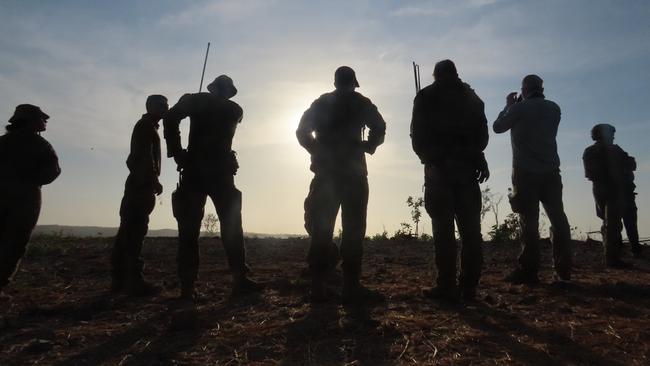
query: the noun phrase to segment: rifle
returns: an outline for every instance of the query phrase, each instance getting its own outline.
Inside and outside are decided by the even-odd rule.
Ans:
[[[415,84],[415,88],[416,94],[421,90],[420,75],[420,71],[418,63],[417,65],[413,60],[412,65],[413,63],[413,69]]]
[[[179,166],[177,166],[177,170],[179,174],[179,178],[176,189],[172,193],[171,197],[172,203],[172,209],[174,217],[178,220],[181,220],[184,216],[184,212],[187,210],[184,210],[181,186],[183,174],[182,168]],[[210,42],[208,42],[203,66],[202,71],[199,89],[199,94],[201,91],[205,73],[210,46]]]

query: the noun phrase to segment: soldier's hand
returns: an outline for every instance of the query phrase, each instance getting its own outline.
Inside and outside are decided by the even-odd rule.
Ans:
[[[363,141],[362,144],[363,151],[371,155],[375,152],[377,147],[369,143],[369,141]]]
[[[239,167],[238,161],[236,157],[236,153],[235,151],[231,151],[231,154],[230,154],[228,163],[229,167],[231,170],[233,175],[236,175],[237,171],[238,171]]]
[[[487,162],[484,155],[480,153],[481,157],[480,155],[478,166],[476,172],[476,178],[479,183],[483,183],[489,179],[490,173]]]
[[[174,156],[174,160],[177,165],[179,169],[181,169],[185,167],[187,162],[187,154],[188,154],[187,150],[183,149],[178,153]]]
[[[510,106],[516,103],[517,101],[517,92],[511,92],[513,93],[509,93],[506,98],[507,106]]]
[[[163,190],[163,187],[159,181],[156,181],[154,184],[154,192],[157,196],[158,195],[162,194]]]
[[[477,170],[477,180],[479,183],[483,183],[489,179],[490,173],[490,172],[487,166],[486,166]]]

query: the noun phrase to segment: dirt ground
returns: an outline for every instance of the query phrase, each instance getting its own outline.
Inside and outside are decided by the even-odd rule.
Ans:
[[[417,364],[466,365],[650,365],[650,262],[641,258],[630,271],[603,269],[599,243],[574,242],[576,269],[574,287],[553,285],[548,242],[544,244],[542,284],[533,288],[509,285],[501,281],[514,264],[518,249],[512,245],[485,243],[485,264],[478,303],[464,307],[441,304],[420,297],[421,289],[433,283],[431,244],[393,241],[366,243],[363,282],[387,295],[387,303],[367,308],[346,308],[336,301],[312,306],[307,300],[308,280],[301,278],[308,243],[303,239],[251,239],[246,243],[253,277],[267,282],[267,289],[259,296],[232,297],[223,250],[218,238],[203,240],[199,286],[202,296],[194,308],[183,306],[175,298],[178,294],[175,272],[175,238],[148,239],[144,250],[147,278],[162,283],[165,289],[159,297],[135,300],[109,295],[108,258],[111,240],[55,238],[32,245],[13,283],[5,291],[12,299],[0,300],[0,365],[44,364],[65,365],[218,365],[226,364],[349,365]]]

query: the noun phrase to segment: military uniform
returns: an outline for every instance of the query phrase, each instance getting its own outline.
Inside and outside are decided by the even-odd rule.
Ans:
[[[143,262],[140,257],[143,241],[148,230],[149,217],[155,206],[155,198],[161,167],[161,159],[160,138],[158,134],[159,119],[149,114],[145,114],[135,125],[132,135],[129,155],[126,162],[129,169],[129,175],[126,180],[124,194],[120,208],[120,224],[111,257],[113,291],[119,291],[128,283],[142,282]]]
[[[52,182],[61,174],[57,156],[51,145],[33,129],[23,125],[23,119],[42,118],[47,120],[48,116],[37,107],[29,105],[21,105],[16,108],[16,112],[10,121],[12,124],[7,127],[8,132],[0,138],[0,291],[8,284],[20,261],[25,252],[26,246],[39,217],[41,205],[41,186]]]
[[[169,111],[164,120],[164,133],[169,158],[183,156],[182,177],[180,184],[173,197],[174,214],[178,222],[179,236],[179,244],[177,260],[179,277],[184,291],[189,291],[193,288],[198,272],[199,258],[198,241],[206,198],[210,197],[215,206],[221,227],[221,234],[230,269],[236,279],[244,277],[246,272],[244,240],[241,215],[242,193],[235,187],[234,178],[238,166],[235,154],[231,149],[236,127],[242,121],[243,112],[240,106],[234,102],[211,93],[185,94]],[[179,124],[182,118],[190,117],[190,127],[187,153],[183,152],[180,140]]]
[[[622,245],[622,238],[621,234],[623,227],[622,220],[627,217],[627,232],[633,253],[641,252],[638,240],[638,232],[636,226],[636,205],[634,201],[634,194],[633,172],[636,167],[635,160],[617,145],[598,141],[584,150],[583,158],[585,175],[593,184],[593,193],[598,217],[603,220],[602,233],[606,264],[616,266],[620,261]]]
[[[456,77],[437,81],[423,89],[415,97],[411,127],[412,148],[425,166],[425,208],[432,219],[437,273],[437,291],[443,296],[452,296],[458,285],[468,296],[472,296],[479,282],[483,261],[481,228],[480,224],[481,198],[477,172],[488,167],[483,152],[487,145],[489,137],[483,103],[470,86]],[[455,238],[454,219],[457,223],[462,242],[460,276],[456,284],[456,271],[457,243]]]
[[[308,260],[312,276],[322,276],[331,268],[332,258],[332,241],[335,222],[340,207],[342,214],[342,238],[340,250],[344,275],[350,282],[358,282],[361,271],[362,245],[366,229],[366,217],[369,191],[365,153],[374,151],[384,140],[386,124],[376,107],[369,99],[354,91],[346,92],[338,90],[325,94],[315,100],[301,118],[296,134],[299,142],[311,155],[311,170],[315,173],[304,205],[305,211],[305,227],[311,238]],[[367,125],[369,129],[367,141],[362,141],[362,132]]]

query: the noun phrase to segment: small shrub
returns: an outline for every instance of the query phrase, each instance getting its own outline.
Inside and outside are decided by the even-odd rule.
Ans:
[[[404,240],[410,240],[414,239],[414,236],[412,231],[412,227],[410,224],[406,223],[401,223],[401,228],[396,231],[394,235],[394,236],[390,239],[399,241]]]
[[[369,240],[374,241],[385,241],[389,239],[388,232],[384,229],[382,233],[378,233],[369,238]]]
[[[512,213],[505,218],[504,222],[499,225],[493,225],[491,231],[487,234],[490,236],[490,240],[494,243],[511,243],[518,242],[521,236],[521,225],[519,219],[517,215]]]

